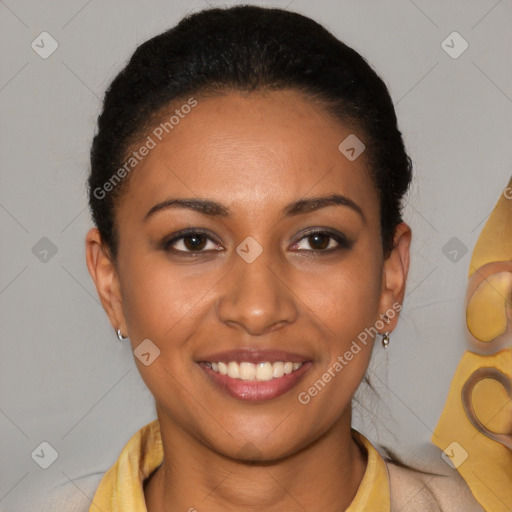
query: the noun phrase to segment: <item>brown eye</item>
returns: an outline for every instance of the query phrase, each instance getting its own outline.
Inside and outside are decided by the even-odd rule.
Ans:
[[[213,250],[220,250],[220,246],[206,233],[198,230],[186,230],[174,235],[171,239],[169,239],[164,241],[162,245],[164,250],[179,253],[201,253]]]
[[[294,250],[310,252],[329,253],[343,249],[349,249],[352,247],[353,243],[340,233],[332,231],[320,230],[312,231],[305,234],[298,242],[293,245]],[[310,249],[304,246],[305,241],[309,245]]]
[[[206,245],[207,237],[202,234],[197,234],[195,235],[190,235],[183,237],[183,244],[187,250],[193,251],[198,250],[203,250]]]
[[[307,237],[311,247],[315,250],[322,250],[327,248],[332,237],[331,237],[324,233],[316,233],[310,235]]]

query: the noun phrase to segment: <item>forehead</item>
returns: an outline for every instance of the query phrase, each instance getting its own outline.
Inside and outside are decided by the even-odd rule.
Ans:
[[[130,209],[149,208],[169,195],[187,197],[208,197],[250,212],[264,212],[300,197],[338,192],[358,202],[364,202],[377,197],[366,166],[367,162],[364,154],[351,162],[339,149],[339,144],[352,134],[352,130],[299,92],[288,90],[275,91],[251,93],[244,95],[237,92],[206,98],[196,97],[197,104],[191,109],[183,109],[180,116],[174,115],[176,107],[163,117],[163,122],[148,134],[153,146],[133,170],[123,204],[130,204]],[[369,204],[366,208],[369,217],[376,213]],[[173,123],[163,124],[172,118]]]

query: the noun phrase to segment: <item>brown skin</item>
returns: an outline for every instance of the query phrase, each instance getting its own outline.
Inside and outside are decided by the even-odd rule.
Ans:
[[[395,247],[386,260],[382,250],[377,192],[368,174],[364,154],[351,163],[337,148],[352,131],[298,92],[289,90],[243,95],[236,93],[198,100],[198,105],[136,166],[115,217],[120,238],[117,262],[112,262],[96,228],[89,231],[86,242],[88,268],[113,327],[130,336],[133,350],[147,337],[160,348],[161,354],[149,367],[134,359],[142,377],[155,399],[166,456],[144,490],[149,512],[186,510],[245,511],[345,510],[354,497],[366,467],[366,457],[351,436],[351,400],[366,371],[371,355],[373,340],[307,405],[300,404],[296,395],[313,384],[345,352],[360,332],[371,326],[395,303],[403,300],[409,263],[410,228],[403,222],[395,229]],[[215,388],[196,362],[203,354],[240,347],[276,348],[303,355],[313,363],[296,388],[276,399],[257,404],[238,400]],[[166,252],[158,243],[185,227],[203,228],[213,235],[198,258]],[[348,206],[331,206],[286,219],[280,212],[288,203],[304,197],[325,196],[335,193],[345,195],[360,206],[367,221]],[[234,211],[230,217],[213,217],[188,209],[167,208],[143,221],[152,206],[171,197],[213,199]],[[351,248],[318,255],[312,249],[327,250],[339,244],[327,237],[324,244],[301,234],[308,228],[332,228],[355,242]],[[249,265],[234,250],[249,235],[263,247],[263,253]],[[192,250],[183,239],[174,243],[176,250]],[[392,331],[399,315],[395,316],[385,330]],[[251,463],[251,457],[267,463]]]

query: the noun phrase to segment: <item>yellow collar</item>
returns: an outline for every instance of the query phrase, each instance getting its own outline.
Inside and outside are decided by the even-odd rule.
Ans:
[[[88,512],[148,512],[145,504],[143,483],[162,462],[164,455],[159,422],[155,420],[142,428],[128,441],[115,464],[105,473],[97,489],[92,503]],[[363,510],[370,510],[374,512],[390,512],[389,478],[385,462],[375,448],[362,434],[354,430],[353,435],[367,451],[367,468],[355,497],[346,512],[359,512]]]

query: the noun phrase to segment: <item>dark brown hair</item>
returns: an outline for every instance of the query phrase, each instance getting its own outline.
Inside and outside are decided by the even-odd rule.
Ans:
[[[107,192],[103,187],[122,165],[133,143],[149,132],[163,109],[194,94],[269,89],[295,89],[318,101],[344,124],[355,127],[363,135],[371,175],[379,196],[383,252],[387,255],[392,248],[394,229],[401,220],[402,198],[410,185],[412,164],[406,153],[391,99],[386,86],[362,56],[336,38],[322,26],[305,16],[285,10],[252,6],[237,6],[233,8],[204,10],[190,15],[173,28],[141,44],[122,71],[117,75],[108,88],[90,153],[89,202],[93,218],[107,247],[115,259],[118,243],[115,225],[115,209],[128,177]]]

